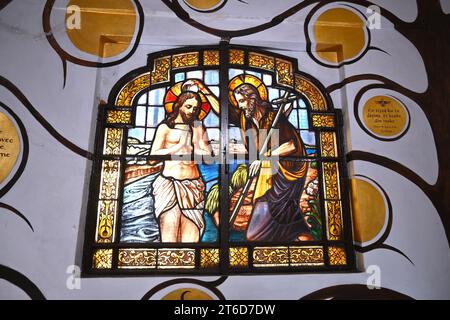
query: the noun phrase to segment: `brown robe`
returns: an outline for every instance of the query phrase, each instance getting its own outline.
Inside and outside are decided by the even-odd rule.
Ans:
[[[281,160],[276,164],[272,163],[272,166],[278,165],[279,169],[271,178],[270,188],[260,197],[256,200],[247,231],[247,239],[251,241],[296,241],[299,235],[309,231],[301,213],[299,203],[307,171],[307,163],[300,161]],[[239,122],[247,150],[252,148],[253,154],[258,153],[264,141],[259,141],[258,129],[266,129],[268,133],[277,113],[269,104],[264,104],[265,112],[258,124],[259,128],[251,120],[246,119],[242,112],[239,116]],[[295,147],[294,151],[284,157],[304,157],[306,153],[304,145],[297,131],[282,113],[275,127],[278,131],[279,141],[278,145],[273,146],[269,142],[267,150],[270,151],[291,140]],[[250,129],[253,133],[247,142],[245,138],[245,131]],[[236,120],[236,114],[229,117],[231,121]]]

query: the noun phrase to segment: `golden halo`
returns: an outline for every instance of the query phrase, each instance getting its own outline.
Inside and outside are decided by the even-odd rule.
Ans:
[[[164,107],[167,114],[172,112],[174,103],[176,102],[179,96],[183,92],[182,87],[185,82],[186,81],[182,81],[175,84],[167,91],[164,101]],[[199,120],[203,120],[208,114],[211,108],[211,106],[205,95],[200,91],[196,93],[198,93],[201,99],[202,103],[200,112],[198,118]]]
[[[267,101],[268,97],[268,92],[266,87],[260,79],[255,76],[246,74],[248,75],[240,74],[242,75],[235,76],[230,82],[228,87],[229,95],[228,93],[229,100],[232,105],[237,108],[238,104],[234,96],[234,91],[240,86],[244,84],[249,84],[256,88],[260,96],[263,101]]]

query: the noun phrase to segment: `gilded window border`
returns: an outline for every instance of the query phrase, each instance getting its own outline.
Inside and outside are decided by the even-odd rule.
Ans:
[[[338,176],[340,186],[342,215],[342,229],[343,234],[334,242],[329,237],[329,228],[324,228],[322,241],[301,242],[297,245],[287,244],[289,257],[291,248],[322,248],[323,262],[304,264],[299,267],[290,264],[272,267],[268,265],[254,267],[253,262],[254,247],[264,248],[265,244],[247,243],[249,269],[238,268],[220,269],[218,262],[224,253],[209,267],[201,267],[201,250],[216,250],[219,244],[208,244],[204,246],[184,246],[195,251],[194,263],[184,269],[170,269],[162,270],[152,266],[143,266],[139,268],[119,266],[119,254],[125,250],[157,251],[161,248],[171,248],[166,244],[152,245],[118,244],[117,236],[121,221],[116,221],[120,215],[121,206],[117,206],[113,224],[114,231],[110,242],[99,241],[93,246],[92,228],[98,236],[98,230],[92,227],[92,218],[88,220],[92,230],[86,229],[82,275],[120,275],[131,270],[137,274],[192,274],[209,276],[215,274],[254,273],[324,272],[356,272],[354,252],[351,235],[351,224],[348,212],[348,202],[343,195],[348,193],[348,188],[343,181],[346,172],[345,163],[342,153],[342,135],[340,113],[334,109],[331,100],[319,82],[308,75],[296,69],[298,62],[294,59],[265,51],[260,51],[239,46],[225,46],[228,52],[239,52],[238,59],[233,66],[226,58],[228,68],[258,68],[249,64],[249,53],[265,55],[269,59],[269,66],[260,67],[261,70],[270,71],[280,88],[288,86],[304,97],[308,103],[311,123],[313,122],[312,115],[334,118],[333,126],[311,126],[311,130],[316,131],[316,143],[319,152],[321,148],[320,132],[335,132],[336,153],[335,160],[340,172],[345,173]],[[207,52],[219,52],[220,60],[228,55],[222,55],[220,46],[209,46],[211,47],[170,50],[149,55],[149,64],[145,67],[133,72],[121,79],[111,92],[109,103],[100,110],[105,116],[115,109],[119,111],[133,110],[136,98],[140,93],[153,87],[159,87],[173,81],[173,57],[183,55],[191,54],[197,50],[195,62],[175,67],[176,71],[203,69],[217,69],[215,53],[214,59],[206,63]],[[112,128],[130,128],[134,121],[132,117],[126,121],[108,124],[105,120],[99,121],[97,137],[105,143],[100,143],[101,152],[95,152],[101,156],[97,161],[97,169],[93,171],[99,172],[99,161],[111,158],[120,159],[124,156],[124,146],[109,154],[103,154],[106,141],[104,132]],[[93,261],[101,252],[103,259],[106,252],[108,268],[93,268]],[[330,264],[330,254],[344,250],[345,262]],[[321,192],[322,219],[326,224],[325,203],[322,185]],[[301,90],[297,79],[301,79],[309,90]],[[91,195],[99,192],[98,187],[91,183]],[[229,242],[228,247],[237,247],[241,244]],[[91,181],[99,180],[98,174],[93,174]],[[175,249],[182,249],[183,245],[177,244]],[[98,206],[99,200],[90,200],[94,203]],[[121,135],[122,143],[127,138]],[[269,244],[272,247],[284,244]],[[101,218],[96,216],[95,223]],[[121,161],[121,170],[125,167]],[[320,101],[315,104],[311,101]]]

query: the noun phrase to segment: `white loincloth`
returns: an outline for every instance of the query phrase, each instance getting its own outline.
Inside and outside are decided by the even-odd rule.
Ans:
[[[173,178],[164,177],[161,173],[153,183],[153,191],[156,219],[163,213],[171,209],[177,204],[180,209],[181,213],[195,224],[200,230],[200,235],[202,235],[205,227],[205,222],[203,217],[205,185],[201,178],[193,180],[177,180]]]

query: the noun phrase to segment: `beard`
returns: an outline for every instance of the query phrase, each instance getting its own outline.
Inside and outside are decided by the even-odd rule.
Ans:
[[[248,106],[244,111],[245,117],[249,119],[253,117],[255,113],[256,106],[256,102],[255,100],[251,100],[248,105]]]
[[[192,113],[188,115],[188,114],[181,112],[181,117],[183,121],[183,123],[187,124],[191,124],[196,120],[197,116],[197,114],[196,113]]]

